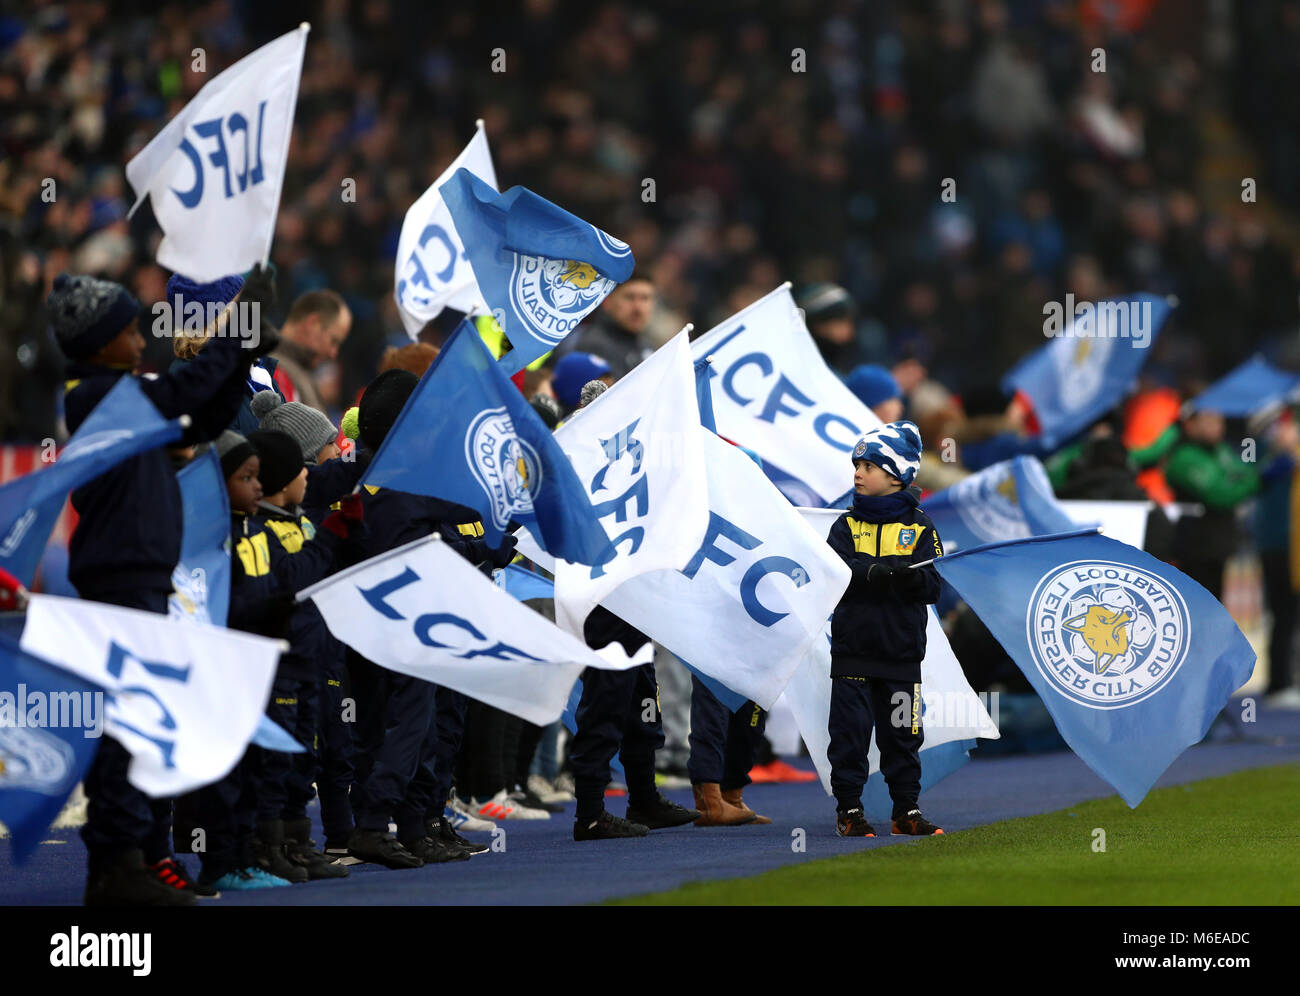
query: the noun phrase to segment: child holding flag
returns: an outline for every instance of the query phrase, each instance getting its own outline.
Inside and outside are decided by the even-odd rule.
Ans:
[[[832,525],[827,542],[851,568],[853,577],[832,618],[831,645],[832,691],[829,718],[831,782],[837,805],[836,833],[841,836],[873,837],[876,833],[865,817],[860,798],[868,776],[868,750],[874,726],[880,753],[880,766],[893,800],[892,834],[924,836],[944,833],[917,809],[921,771],[919,752],[922,744],[920,666],[926,650],[927,605],[938,601],[941,580],[934,566],[925,562],[941,556],[943,547],[931,521],[918,507],[918,490],[910,487],[919,467],[922,444],[916,425],[899,420],[879,427],[860,437],[851,454],[855,471],[853,506]]]

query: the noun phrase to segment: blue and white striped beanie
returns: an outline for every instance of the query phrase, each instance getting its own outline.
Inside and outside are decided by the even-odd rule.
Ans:
[[[853,462],[864,460],[878,466],[902,482],[905,487],[911,485],[919,467],[922,444],[917,426],[910,421],[900,420],[877,427],[860,437],[851,453]]]

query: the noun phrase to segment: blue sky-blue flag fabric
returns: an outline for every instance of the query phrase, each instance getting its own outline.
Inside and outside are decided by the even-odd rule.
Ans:
[[[364,475],[364,483],[448,500],[479,510],[488,545],[499,546],[510,520],[528,526],[548,553],[562,559],[584,564],[599,563],[610,542],[567,457],[537,414],[489,353],[472,325],[465,321],[456,329],[414,391]]]
[[[215,450],[210,448],[176,474],[182,497],[183,517],[181,557],[173,576],[175,591],[172,597],[174,609],[220,627],[226,625],[230,588],[230,516],[227,493],[219,459]]]
[[[134,377],[124,376],[101,400],[49,466],[0,487],[0,564],[29,588],[46,543],[69,493],[138,453],[176,440],[183,432],[178,420],[166,420],[138,387]]]
[[[1009,393],[1020,389],[1032,400],[1041,428],[1040,445],[1049,451],[1072,437],[1124,399],[1151,352],[1151,348],[1171,309],[1166,299],[1149,294],[1138,295],[1096,303],[1080,302],[1076,309],[1088,307],[1079,317],[1065,316],[1066,326],[1045,345],[1017,364],[1004,378],[1001,386]]]
[[[1134,808],[1140,803],[1157,779],[1187,747],[1201,740],[1232,694],[1252,675],[1255,653],[1224,607],[1206,590],[1176,569],[1129,545],[1088,531],[990,545],[936,559],[934,566],[984,622],[1033,685],[1069,746]]]
[[[77,783],[83,780],[97,750],[103,728],[103,689],[29,654],[7,635],[0,634],[0,818],[12,836],[15,859],[21,864],[39,844]]]
[[[1076,525],[1056,499],[1045,471],[1036,457],[1023,456],[994,465],[926,498],[922,507],[932,520],[947,550],[953,552],[989,543],[1073,530]]]
[[[694,366],[696,381],[696,391],[701,423],[705,427],[716,434],[717,428],[712,401],[711,380],[716,375],[713,371],[707,357],[695,361]]]
[[[502,194],[464,168],[459,170],[439,188],[462,240],[481,293],[514,350],[500,361],[509,375],[553,349],[615,286],[630,277],[635,263],[629,246],[523,187],[516,186]]]
[[[1262,356],[1256,355],[1214,383],[1192,401],[1191,407],[1196,410],[1217,412],[1229,417],[1247,417],[1272,405],[1286,402],[1300,386],[1300,373],[1282,370],[1272,365]]]

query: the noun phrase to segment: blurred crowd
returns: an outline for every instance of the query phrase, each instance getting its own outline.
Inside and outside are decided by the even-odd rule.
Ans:
[[[1300,4],[1069,0],[953,0],[581,5],[542,0],[432,9],[413,0],[326,0],[320,3],[111,4],[93,1],[23,5],[0,18],[0,240],[3,250],[0,397],[4,439],[37,440],[55,434],[59,361],[49,342],[42,302],[61,269],[125,281],[146,305],[161,298],[168,274],[152,261],[159,233],[146,205],[131,218],[123,166],[212,75],[302,19],[313,23],[274,248],[286,302],[323,287],[341,293],[353,317],[352,335],[313,369],[325,407],[337,414],[374,373],[383,350],[403,336],[392,299],[393,260],[404,211],[485,120],[501,185],[523,184],[629,242],[659,291],[650,333],[661,339],[691,320],[702,331],[783,281],[843,286],[852,300],[852,334],[826,355],[842,374],[862,362],[914,361],[957,394],[985,391],[1019,357],[1041,344],[1043,302],[1149,290],[1181,299],[1147,372],[1172,387],[1189,377],[1211,378],[1295,326],[1300,256],[1280,233],[1277,208],[1297,205],[1295,120],[1300,99]],[[1240,177],[1220,175],[1205,137],[1226,120],[1250,146],[1259,202],[1242,203]],[[168,343],[153,341],[149,356],[165,365]],[[355,202],[342,197],[344,179],[355,180]]]

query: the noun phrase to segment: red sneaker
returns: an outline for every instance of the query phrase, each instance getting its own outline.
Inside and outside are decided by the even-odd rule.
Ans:
[[[775,783],[779,782],[798,783],[816,781],[819,776],[813,771],[808,771],[797,768],[777,758],[768,764],[754,767],[750,772],[750,780],[755,783]]]

